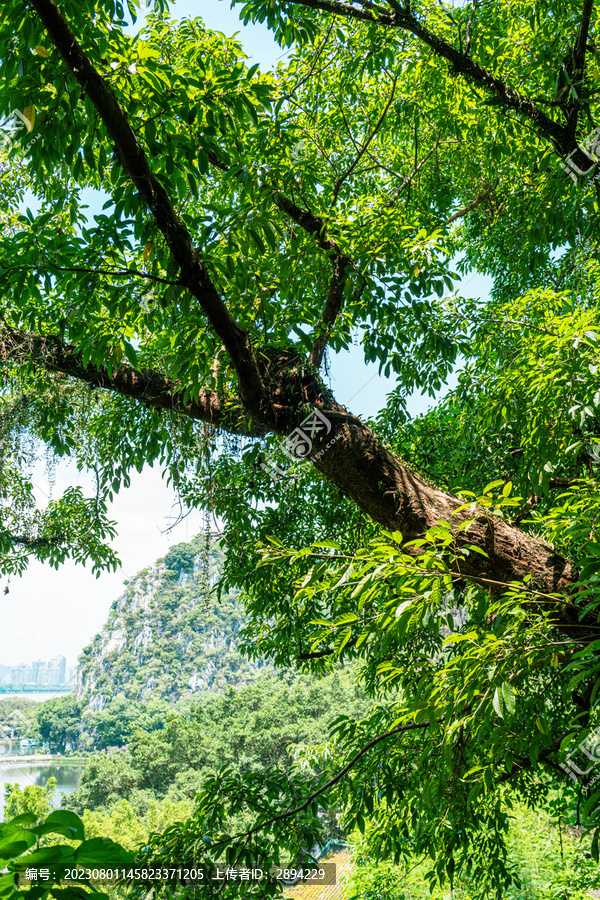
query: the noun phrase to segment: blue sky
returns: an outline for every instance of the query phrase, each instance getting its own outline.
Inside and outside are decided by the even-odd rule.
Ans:
[[[133,475],[131,487],[117,496],[110,515],[117,521],[118,536],[114,543],[124,565],[116,574],[106,574],[97,579],[85,568],[68,564],[57,570],[35,562],[21,579],[12,578],[8,595],[1,594],[0,664],[11,665],[64,653],[71,663],[105,622],[111,603],[121,594],[123,581],[164,554],[174,543],[191,539],[202,527],[200,511],[196,511],[170,532],[165,531],[173,520],[175,498],[156,469]],[[384,405],[386,395],[393,387],[393,381],[379,377],[376,365],[366,366],[359,347],[331,359],[331,385],[337,399],[359,415],[372,416]],[[172,8],[174,17],[201,16],[207,26],[231,35],[237,32],[247,55],[263,67],[273,67],[283,52],[274,42],[266,28],[259,26],[244,27],[239,21],[237,11],[221,0],[179,0]],[[486,296],[490,282],[476,274],[464,280],[464,294],[472,296]],[[56,473],[55,493],[78,480],[77,471],[63,464]],[[42,460],[34,477],[41,501],[49,490]],[[410,399],[409,408],[413,415],[426,410],[432,400],[417,395]]]

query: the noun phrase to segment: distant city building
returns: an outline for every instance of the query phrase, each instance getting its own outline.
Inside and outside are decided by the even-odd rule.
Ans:
[[[76,675],[76,666],[67,666],[66,656],[62,655],[56,657],[49,661],[38,660],[30,664],[23,664],[11,667],[5,666],[0,666],[0,684],[25,685],[62,685],[74,683]]]

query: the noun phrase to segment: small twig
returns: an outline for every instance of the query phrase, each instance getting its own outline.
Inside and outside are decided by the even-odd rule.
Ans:
[[[244,832],[237,833],[225,841],[221,841],[211,845],[210,849],[212,850],[224,843],[230,843],[233,839],[246,837],[247,841],[254,834],[264,830],[277,822],[291,817],[303,811],[319,796],[340,781],[362,756],[374,746],[393,735],[412,730],[428,728],[430,723],[428,721],[421,723],[412,723],[397,727],[371,740],[359,751],[352,758],[340,771],[322,786],[310,794],[302,804],[284,812],[280,813]]]
[[[70,267],[60,266],[49,262],[42,264],[22,266],[17,265],[7,266],[3,264],[2,268],[9,269],[29,269],[33,268],[37,270],[49,269],[58,271],[110,275],[123,277],[131,275],[172,286],[182,286],[182,281],[175,281],[148,273],[133,269],[125,269],[123,270],[81,267]]]
[[[456,220],[465,216],[483,202],[493,191],[496,185],[492,184],[476,197],[476,199],[466,206],[460,209],[447,219],[444,224],[448,225]]]

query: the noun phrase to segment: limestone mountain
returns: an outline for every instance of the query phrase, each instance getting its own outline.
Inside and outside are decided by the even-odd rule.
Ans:
[[[105,627],[83,651],[78,662],[77,698],[92,712],[103,711],[114,697],[121,695],[133,701],[147,702],[160,699],[176,702],[199,693],[248,683],[263,664],[248,661],[238,651],[239,634],[244,622],[244,613],[233,594],[224,594],[218,602],[211,590],[218,576],[223,552],[216,541],[205,547],[205,538],[202,534],[190,542],[174,546],[164,558],[140,572],[126,584],[123,594],[113,603]]]

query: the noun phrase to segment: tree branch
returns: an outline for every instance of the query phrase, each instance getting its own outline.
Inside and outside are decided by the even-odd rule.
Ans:
[[[401,183],[395,191],[393,196],[386,202],[386,207],[392,207],[406,186],[411,184],[415,177],[428,160],[436,151],[439,145],[439,137],[436,136],[436,140],[434,145],[425,156],[413,169],[410,175],[402,179]]]
[[[342,0],[287,0],[291,3],[299,3],[310,8],[332,13],[344,17],[380,24],[391,25],[395,25],[395,16],[388,13],[379,7],[375,7],[370,10],[356,7],[350,3],[342,2]]]
[[[573,56],[573,85],[579,85],[583,81],[585,70],[585,62],[587,42],[589,32],[591,16],[594,0],[584,0],[581,21],[576,40]],[[574,138],[576,130],[580,103],[577,96],[573,96],[574,90],[571,94],[569,124]]]
[[[394,728],[387,732],[372,739],[359,751],[352,758],[339,772],[319,788],[311,793],[303,803],[296,807],[274,816],[246,831],[236,834],[233,838],[249,837],[258,832],[264,830],[277,822],[295,815],[303,811],[318,797],[341,780],[356,763],[363,756],[374,746],[390,737],[407,731],[428,728],[429,722],[422,723],[412,723]],[[223,841],[210,846],[212,850]],[[232,838],[227,838],[228,844]]]
[[[343,183],[352,173],[385,120],[387,113],[394,98],[398,76],[396,75],[393,79],[391,92],[383,111],[377,122],[363,143],[351,165],[340,175],[334,187],[333,195],[332,206],[336,203],[339,192]]]
[[[186,397],[187,388],[158,372],[151,370],[138,371],[127,365],[119,366],[112,375],[106,368],[84,363],[81,354],[55,336],[41,336],[17,330],[3,324],[0,328],[0,362],[22,359],[39,364],[48,371],[59,373],[73,377],[93,387],[106,389],[141,403],[149,408],[166,409],[193,419],[197,419],[240,435],[253,436],[265,433],[244,416],[241,402],[237,408],[233,408],[215,391],[200,389],[196,398]]]
[[[348,267],[354,268],[354,262],[342,253],[337,243],[327,232],[325,221],[310,211],[302,208],[277,189],[265,186],[271,193],[276,206],[305,231],[315,239],[318,246],[330,254],[333,272],[327,297],[319,324],[316,329],[316,334],[309,359],[310,364],[318,368],[321,364],[323,356],[332,327],[341,308]],[[222,161],[215,152],[211,150],[208,154],[209,162],[222,171],[229,172],[231,167]]]
[[[498,100],[503,107],[513,110],[533,122],[539,134],[550,141],[560,154],[566,156],[575,146],[574,138],[569,127],[560,125],[536,107],[532,100],[507,84],[470,58],[468,54],[458,50],[445,40],[432,32],[409,11],[394,3],[395,12],[389,16],[357,9],[350,4],[329,0],[287,0],[288,6],[298,5],[320,10],[342,16],[398,28],[413,34],[438,56],[450,62],[454,73],[474,82]]]
[[[250,414],[260,422],[268,411],[265,407],[266,395],[249,336],[235,321],[212,282],[186,228],[176,212],[165,189],[152,172],[145,154],[134,133],[110,86],[97,71],[89,58],[82,51],[72,31],[53,0],[30,0],[51,40],[100,115],[115,146],[118,157],[124,170],[149,208],[181,272],[181,282],[199,302],[209,321],[230,355],[239,380],[240,395]]]
[[[60,266],[50,262],[34,265],[13,265],[2,262],[2,268],[6,270],[15,269],[22,269],[42,271],[47,270],[80,273],[99,274],[104,275],[124,277],[129,275],[172,286],[182,286],[182,282],[154,275],[149,273],[134,269],[111,269],[80,267],[74,267]]]
[[[310,364],[318,368],[321,364],[324,352],[333,326],[341,308],[349,268],[354,268],[354,262],[342,252],[337,243],[327,232],[325,222],[319,217],[310,212],[299,207],[279,191],[273,189],[273,195],[276,205],[309,234],[314,236],[319,247],[331,255],[332,274],[328,294],[316,332],[309,360]]]
[[[345,287],[348,275],[348,269],[354,266],[349,258],[342,255],[335,255],[331,260],[333,272],[326,301],[323,310],[320,322],[316,330],[316,334],[309,359],[309,363],[317,368],[320,367],[331,331],[342,305]]]
[[[446,220],[444,224],[447,225],[466,215],[486,199],[492,192],[496,184],[492,184],[476,197],[475,200],[466,206],[458,210]]]
[[[575,83],[579,82],[584,78],[585,64],[585,58],[587,43],[594,0],[584,0],[581,20],[576,41],[574,56],[575,65],[574,74],[574,79]]]
[[[472,6],[468,21],[467,21],[465,37],[465,53],[467,56],[470,52],[471,44],[471,27],[473,22],[476,9],[478,5],[477,0],[473,0]]]

